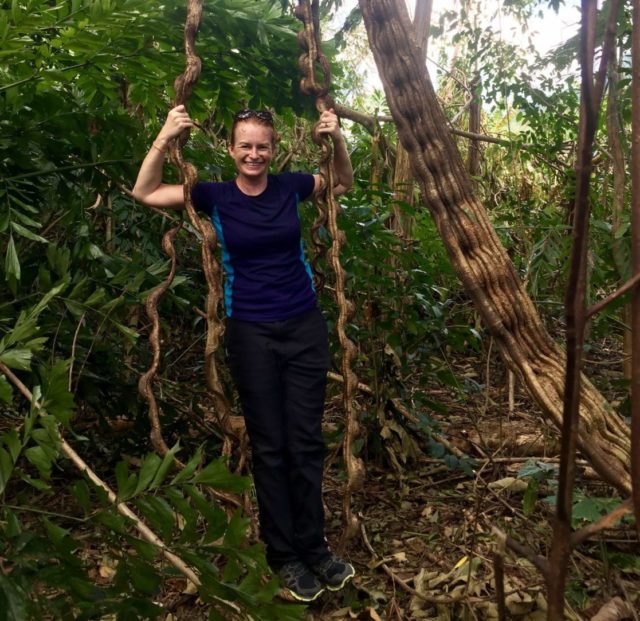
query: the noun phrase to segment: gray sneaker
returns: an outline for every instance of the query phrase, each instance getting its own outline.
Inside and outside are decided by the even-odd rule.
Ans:
[[[277,573],[282,584],[296,600],[303,602],[311,602],[318,598],[324,590],[323,586],[315,575],[305,564],[300,561],[291,561],[282,566]]]
[[[330,554],[327,558],[312,566],[313,571],[320,581],[331,591],[337,591],[344,587],[346,583],[354,577],[355,573],[354,567],[349,563],[334,554]]]

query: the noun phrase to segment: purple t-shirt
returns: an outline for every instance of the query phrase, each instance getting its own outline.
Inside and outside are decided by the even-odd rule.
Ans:
[[[222,257],[225,274],[225,303],[227,316],[246,321],[263,322],[280,321],[305,312],[315,307],[316,297],[310,268],[304,254],[298,205],[312,194],[314,183],[313,175],[301,173],[284,173],[277,175],[269,175],[266,189],[259,196],[248,196],[241,192],[234,181],[224,182],[205,182],[196,184],[192,191],[192,200],[195,208],[210,216],[222,248]]]

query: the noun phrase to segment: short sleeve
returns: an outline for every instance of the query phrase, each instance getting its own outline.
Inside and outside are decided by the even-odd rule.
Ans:
[[[215,183],[211,182],[200,182],[193,187],[191,193],[191,200],[196,211],[200,211],[211,217],[214,203],[213,194]]]
[[[303,201],[310,197],[313,191],[315,183],[314,175],[307,173],[284,173],[282,176],[287,184],[293,189],[298,196],[300,201]]]

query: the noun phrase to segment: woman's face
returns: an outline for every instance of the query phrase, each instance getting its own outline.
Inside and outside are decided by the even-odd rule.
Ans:
[[[228,150],[235,163],[239,175],[252,178],[260,177],[267,174],[270,162],[274,155],[275,150],[273,142],[273,128],[263,124],[248,119],[238,123],[235,127],[231,142],[228,146]]]

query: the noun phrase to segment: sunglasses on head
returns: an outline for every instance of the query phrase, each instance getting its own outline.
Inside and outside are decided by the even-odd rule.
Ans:
[[[240,121],[252,118],[256,118],[260,120],[268,123],[273,125],[273,115],[267,110],[261,110],[257,111],[252,109],[243,109],[235,114],[234,121]]]

